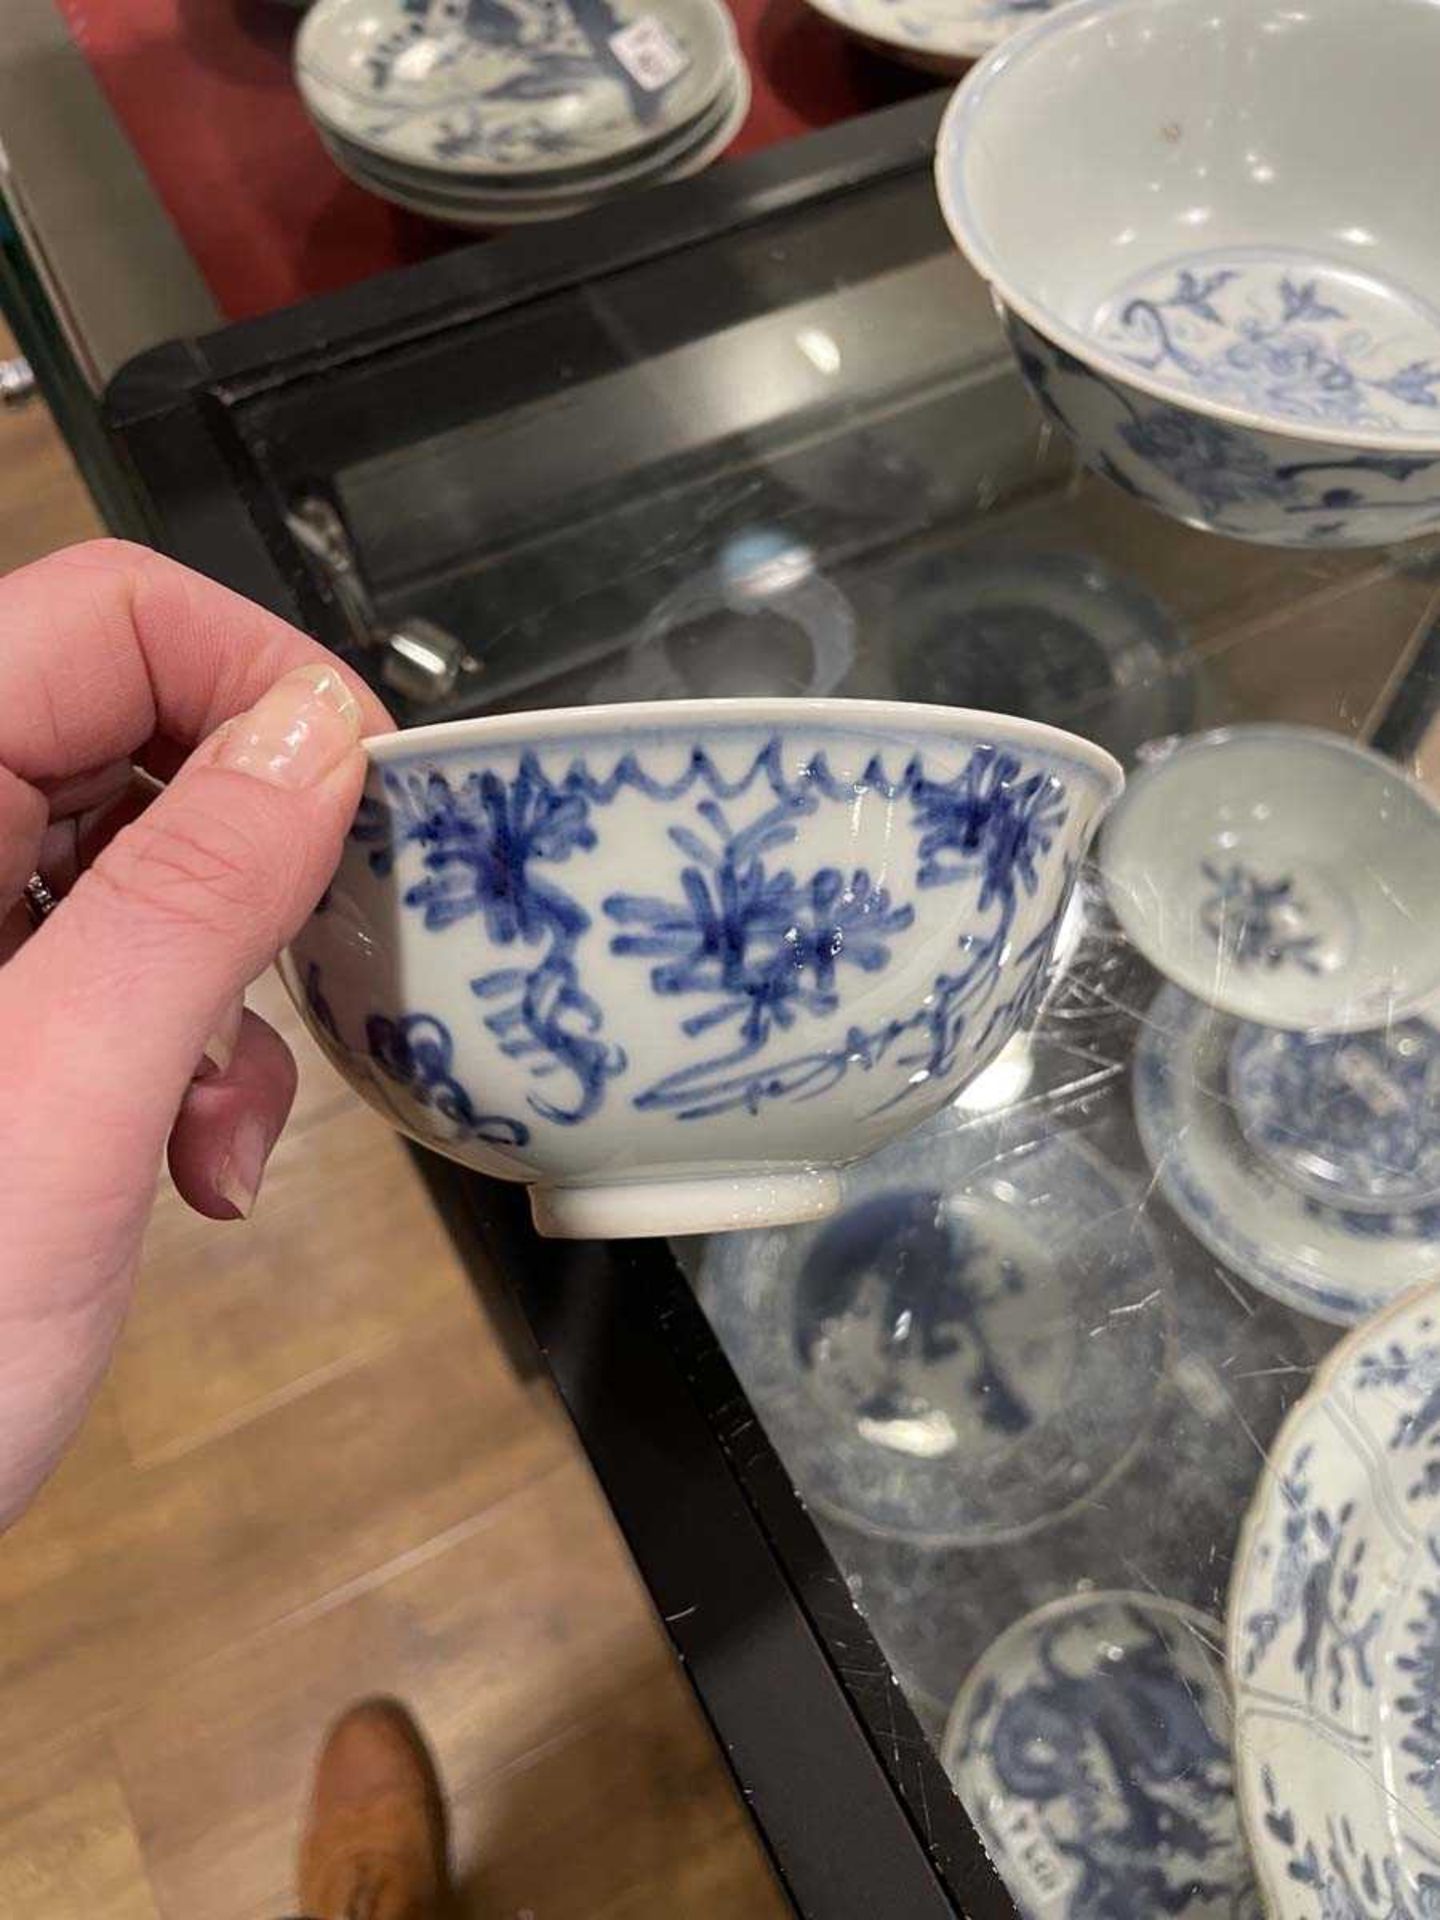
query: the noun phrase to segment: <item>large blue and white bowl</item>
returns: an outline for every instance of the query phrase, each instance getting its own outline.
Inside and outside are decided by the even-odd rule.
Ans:
[[[1076,0],[1010,38],[959,88],[940,131],[936,174],[942,209],[959,246],[992,287],[1026,380],[1092,468],[1169,515],[1244,539],[1289,546],[1366,546],[1440,529],[1440,250],[1433,244],[1434,206],[1440,190],[1440,118],[1434,111],[1433,76],[1440,64],[1438,0],[1206,0]]]
[[[416,1139],[491,1175],[531,1183],[535,1221],[548,1234],[585,1237],[710,1231],[825,1216],[839,1200],[838,1166],[867,1154],[931,1115],[989,1060],[1038,1004],[1055,933],[1083,852],[1123,776],[1104,750],[1046,726],[978,712],[880,702],[770,699],[668,702],[493,717],[415,730],[371,742],[367,793],[329,893],[286,957],[285,976],[315,1037],[353,1086]]]

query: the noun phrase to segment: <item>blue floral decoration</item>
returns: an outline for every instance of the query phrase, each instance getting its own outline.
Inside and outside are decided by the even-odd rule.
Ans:
[[[610,941],[614,953],[658,959],[649,976],[656,993],[708,999],[712,1004],[682,1021],[688,1037],[734,1022],[744,1054],[763,1048],[774,1028],[791,1028],[798,1014],[828,1014],[838,1006],[837,971],[847,965],[872,974],[890,961],[889,940],[913,924],[913,906],[892,904],[890,893],[861,868],[848,875],[826,867],[802,882],[788,867],[775,868],[767,857],[795,840],[795,816],[814,811],[813,795],[784,799],[745,828],[733,829],[719,801],[705,800],[697,810],[713,839],[685,826],[673,826],[669,837],[691,861],[681,873],[682,898],[675,900],[616,893],[605,900],[604,911],[625,931]]]
[[[382,107],[406,54],[423,41],[427,56],[426,78],[461,67],[475,51],[510,55],[510,69],[486,86],[472,82],[473,105],[440,119],[432,150],[436,159],[492,158],[498,146],[519,146],[534,154],[561,154],[581,148],[576,135],[547,115],[497,125],[492,103],[558,100],[609,79],[620,86],[636,124],[648,125],[658,114],[665,88],[644,87],[616,55],[612,38],[627,22],[606,0],[464,0],[439,26],[431,17],[431,0],[401,0],[402,23],[373,41],[366,60],[367,77]]]
[[[1379,1608],[1356,1612],[1367,1548],[1363,1537],[1346,1546],[1346,1529],[1355,1512],[1351,1501],[1333,1511],[1322,1502],[1311,1480],[1312,1446],[1301,1448],[1281,1488],[1287,1509],[1278,1553],[1268,1541],[1258,1550],[1256,1565],[1270,1580],[1269,1605],[1252,1610],[1242,1623],[1242,1677],[1251,1678],[1284,1629],[1298,1619],[1302,1627],[1291,1662],[1311,1702],[1321,1701],[1331,1714],[1342,1713],[1351,1687],[1374,1690],[1373,1644],[1384,1618]]]
[[[561,864],[574,852],[593,850],[596,840],[583,796],[558,792],[528,763],[510,784],[493,772],[472,775],[456,793],[438,773],[428,777],[422,795],[410,790],[409,805],[397,810],[405,822],[404,838],[423,848],[427,877],[407,890],[404,904],[422,909],[427,927],[443,929],[476,914],[496,944],[535,943],[554,933],[572,939],[585,929],[586,916],[560,888],[549,884],[534,869],[541,863]]]
[[[376,1066],[420,1105],[434,1110],[463,1136],[502,1146],[521,1147],[529,1141],[529,1130],[523,1122],[509,1117],[477,1113],[465,1088],[453,1075],[453,1039],[446,1025],[433,1015],[419,1014],[396,1019],[372,1014],[365,1026],[367,1049]]]
[[[1317,1920],[1440,1920],[1440,1875],[1423,1872],[1413,1886],[1407,1884],[1399,1861],[1392,1857],[1377,1859],[1360,1847],[1348,1820],[1327,1818],[1323,1847],[1315,1838],[1302,1833],[1292,1810],[1283,1798],[1272,1768],[1265,1766],[1261,1773],[1265,1828],[1286,1855],[1286,1875],[1295,1884],[1312,1890],[1318,1897]]]
[[[981,746],[953,779],[934,781],[913,764],[896,791],[909,793],[920,838],[917,884],[924,889],[978,881],[977,913],[991,916],[992,925],[961,934],[958,967],[938,975],[920,1008],[871,1030],[852,1026],[841,1045],[752,1064],[770,1013],[741,1030],[737,1046],[720,1055],[679,1069],[634,1097],[637,1108],[667,1110],[686,1120],[734,1110],[754,1112],[777,1098],[817,1098],[855,1069],[868,1072],[893,1055],[911,1073],[890,1105],[952,1069],[961,1043],[973,1032],[979,1049],[1001,1025],[1028,1020],[1038,1002],[1057,923],[1053,918],[1017,957],[1018,984],[1002,1003],[994,1000],[1020,899],[1038,888],[1038,862],[1049,850],[1067,814],[1062,783],[1049,774],[1025,776],[1017,756]],[[864,929],[854,955],[864,970],[876,971],[888,961],[887,937],[909,925],[909,908],[895,907],[862,871],[847,884],[834,872],[819,876],[826,899],[845,902],[850,928],[837,924],[833,909],[820,925],[797,930],[797,952],[811,958],[829,948],[809,1010],[830,1011],[835,1003],[828,987],[845,939]],[[690,979],[703,950],[692,944],[710,898],[696,875],[689,913],[664,922],[684,944]],[[763,893],[752,875],[749,898],[763,907]],[[732,998],[715,1015],[723,1019],[740,1004]],[[642,939],[662,938],[657,920]],[[768,815],[762,829],[767,835],[780,823]],[[648,903],[644,912],[660,914],[664,903]],[[803,971],[789,985],[804,991]]]
[[[441,774],[388,776],[391,846],[412,844],[421,848],[425,877],[405,891],[404,904],[421,912],[428,927],[442,931],[474,916],[495,945],[541,948],[535,963],[492,970],[472,980],[472,991],[489,1008],[484,1021],[508,1056],[528,1061],[537,1079],[560,1075],[568,1084],[568,1099],[530,1095],[532,1107],[545,1118],[566,1125],[582,1121],[600,1105],[607,1080],[625,1071],[624,1051],[602,1040],[603,1011],[580,983],[574,953],[590,924],[588,913],[545,871],[597,845],[587,795],[557,788],[528,754],[511,781],[490,770],[470,776],[455,790]]]
[[[1440,1815],[1440,1584],[1422,1587],[1416,1596],[1420,1613],[1407,1623],[1408,1650],[1397,1657],[1396,1668],[1407,1677],[1404,1691],[1396,1697],[1396,1708],[1407,1717],[1408,1727],[1399,1746],[1412,1764],[1406,1775],[1407,1784],[1417,1789],[1432,1814]],[[1433,1569],[1440,1575],[1440,1544],[1430,1537],[1425,1546]]]
[[[1297,460],[1275,459],[1276,443],[1248,429],[1232,427],[1179,403],[1158,401],[1099,371],[1011,315],[1005,316],[1020,367],[1043,410],[1078,443],[1091,465],[1127,493],[1170,512],[1178,511],[1243,536],[1286,519],[1297,523],[1288,538],[1295,544],[1359,541],[1363,516],[1378,515],[1418,530],[1426,518],[1440,512],[1440,495],[1422,489],[1440,474],[1440,461],[1431,455],[1364,453]],[[1412,405],[1420,391],[1440,394],[1440,368],[1427,361],[1395,370],[1396,397]],[[1209,302],[1217,289],[1198,276],[1181,289],[1181,301]],[[1103,427],[1092,416],[1097,394],[1105,395]],[[1071,383],[1063,399],[1058,387]]]
[[[687,858],[676,897],[614,893],[603,902],[614,953],[651,961],[650,983],[658,994],[687,1002],[679,1029],[690,1040],[729,1028],[723,1052],[691,1063],[631,1096],[635,1105],[688,1118],[820,1094],[854,1069],[867,1072],[892,1055],[909,1073],[897,1100],[952,1067],[963,1040],[982,1048],[999,1028],[1028,1018],[1038,1000],[1060,910],[1015,954],[1010,937],[1020,902],[1038,890],[1041,864],[1068,816],[1063,782],[1051,774],[1026,774],[1017,756],[984,745],[948,780],[928,777],[918,754],[893,778],[876,756],[856,775],[836,776],[822,751],[796,769],[776,735],[737,777],[726,777],[698,745],[675,777],[657,780],[632,749],[602,776],[578,759],[553,776],[527,751],[510,777],[487,769],[453,786],[438,772],[386,772],[386,799],[363,810],[354,830],[373,872],[387,874],[402,848],[418,848],[423,872],[402,897],[436,931],[476,919],[491,945],[517,949],[516,965],[493,968],[471,981],[486,1024],[509,1057],[526,1060],[536,1081],[561,1075],[566,1098],[530,1095],[533,1110],[559,1124],[577,1124],[600,1108],[608,1083],[628,1069],[624,1051],[604,1038],[604,1011],[582,984],[578,955],[592,923],[557,871],[597,846],[595,816],[625,790],[670,803],[699,791],[692,821],[671,827],[671,840]],[[798,873],[777,856],[797,838],[797,823],[825,801],[850,805],[871,791],[911,803],[919,836],[918,888],[976,883],[978,924],[958,938],[955,967],[938,974],[915,1011],[871,1030],[852,1026],[842,1043],[773,1062],[765,1051],[774,1034],[840,1007],[845,973],[874,974],[890,963],[893,941],[912,926],[916,910],[862,868]],[[742,824],[734,802],[768,789],[770,803]],[[1003,1000],[997,986],[1007,967],[1014,977]],[[1062,899],[1072,877],[1068,862],[1058,890]]]
[[[1408,1501],[1429,1500],[1440,1494],[1440,1341],[1413,1346],[1391,1339],[1382,1349],[1361,1353],[1355,1372],[1357,1393],[1373,1392],[1402,1403],[1387,1443],[1393,1454],[1412,1453],[1419,1463],[1416,1479],[1405,1489]],[[1422,1332],[1430,1329],[1429,1321],[1422,1323]]]
[[[1315,955],[1319,937],[1301,930],[1305,907],[1295,894],[1293,879],[1286,877],[1266,881],[1245,863],[1236,861],[1223,868],[1204,861],[1202,871],[1211,888],[1200,909],[1201,924],[1228,960],[1241,969],[1259,965],[1270,972],[1288,965],[1314,975],[1321,970]]]
[[[350,830],[350,838],[367,849],[367,863],[372,873],[381,878],[387,877],[393,869],[394,859],[393,828],[390,808],[383,800],[366,794],[360,801],[355,820]]]
[[[1253,438],[1193,412],[1161,403],[1120,423],[1118,433],[1129,449],[1195,498],[1209,516],[1220,518],[1227,509],[1263,501],[1292,502],[1299,498],[1294,476],[1275,466]]]
[[[1038,773],[1025,777],[1019,758],[1005,751],[981,747],[955,779],[945,782],[917,782],[913,797],[916,824],[922,829],[918,883],[926,888],[979,879],[978,910],[983,914],[998,902],[1013,910],[1017,890],[1033,895],[1038,883],[1038,860],[1048,852],[1066,817],[1063,787],[1053,776]]]
[[[1322,298],[1315,280],[1262,268],[1217,267],[1208,271],[1181,267],[1167,290],[1133,297],[1120,310],[1116,331],[1130,361],[1148,370],[1176,369],[1199,393],[1293,419],[1385,428],[1399,424],[1389,403],[1430,411],[1440,406],[1440,366],[1427,357],[1384,369],[1384,343],[1334,303],[1339,293]]]

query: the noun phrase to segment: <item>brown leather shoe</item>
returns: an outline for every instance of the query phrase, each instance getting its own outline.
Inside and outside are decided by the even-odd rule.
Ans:
[[[302,1912],[313,1920],[438,1920],[450,1910],[446,1823],[443,1798],[433,1760],[416,1725],[404,1708],[394,1701],[373,1699],[350,1708],[331,1728],[316,1767],[311,1804],[300,1852],[299,1891]]]

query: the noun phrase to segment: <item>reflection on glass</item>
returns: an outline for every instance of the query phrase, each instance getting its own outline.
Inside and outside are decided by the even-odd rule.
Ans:
[[[975,1542],[1020,1535],[1096,1495],[1145,1435],[1168,1362],[1169,1316],[1158,1248],[1130,1218],[1138,1194],[1118,1171],[1074,1140],[1009,1132],[992,1121],[963,1121],[952,1111],[850,1172],[840,1213],[822,1226],[716,1238],[706,1247],[699,1291],[733,1363],[800,1488],[818,1511],[886,1539]]]

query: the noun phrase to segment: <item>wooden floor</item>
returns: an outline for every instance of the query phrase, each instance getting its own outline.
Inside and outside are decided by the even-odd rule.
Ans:
[[[0,1916],[26,1920],[266,1920],[293,1910],[292,1853],[312,1752],[328,1719],[353,1697],[382,1690],[408,1699],[426,1725],[448,1782],[471,1920],[771,1920],[786,1911],[595,1486],[548,1389],[521,1384],[491,1337],[401,1148],[307,1047],[273,982],[254,1001],[287,1032],[303,1062],[300,1100],[251,1224],[215,1227],[162,1197],[136,1302],[115,1367],[77,1448],[36,1507],[0,1544]],[[0,415],[0,569],[95,530],[92,512],[40,405]]]

